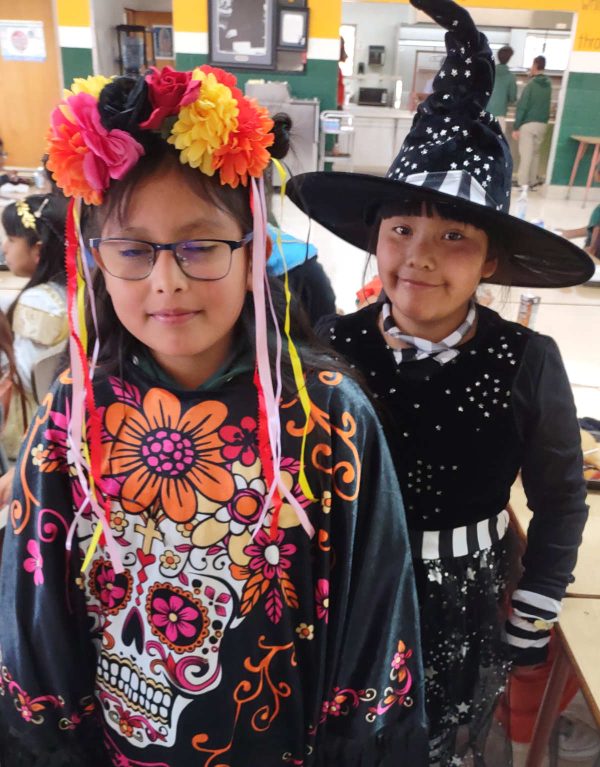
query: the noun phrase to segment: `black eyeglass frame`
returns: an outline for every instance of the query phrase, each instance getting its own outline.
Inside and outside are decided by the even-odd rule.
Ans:
[[[215,238],[198,238],[166,243],[157,243],[141,239],[125,238],[89,238],[89,244],[91,248],[96,250],[100,257],[100,265],[113,277],[127,281],[140,281],[149,277],[156,263],[160,251],[170,251],[173,255],[178,266],[184,275],[190,279],[198,281],[218,281],[227,277],[231,269],[233,252],[243,247],[254,239],[251,231],[240,240],[234,241]],[[230,260],[226,273],[220,277],[214,278],[201,278],[188,274],[181,263],[182,259],[178,256],[176,248],[180,245],[197,242],[216,242],[228,245],[230,249]],[[102,261],[99,250],[101,242],[130,242],[139,243],[150,246],[153,250],[153,256],[148,273],[141,277],[128,278],[113,274]]]

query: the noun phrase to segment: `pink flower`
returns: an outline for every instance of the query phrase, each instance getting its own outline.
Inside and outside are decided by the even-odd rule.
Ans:
[[[108,131],[101,122],[96,99],[85,92],[68,97],[67,103],[79,128],[84,142],[89,150],[84,159],[84,175],[94,189],[103,190],[107,188],[110,179],[121,179],[136,163],[145,150],[129,133],[118,129]]]
[[[197,629],[190,621],[194,621],[198,619],[199,615],[198,611],[189,606],[185,606],[183,599],[175,595],[169,596],[168,603],[163,597],[157,597],[152,603],[153,614],[151,619],[153,624],[164,632],[169,641],[175,643],[178,639],[179,634],[189,638],[194,636],[198,633]]]
[[[326,579],[318,579],[315,591],[316,609],[318,618],[324,619],[327,624],[328,621],[329,605],[329,581]]]
[[[116,584],[116,576],[113,568],[109,565],[105,565],[98,570],[97,582],[100,592],[100,599],[102,603],[110,609],[114,607],[122,600],[126,593],[126,589]]]
[[[296,546],[292,544],[283,544],[284,530],[278,530],[276,539],[272,541],[266,530],[260,530],[251,544],[245,547],[244,552],[251,558],[248,566],[251,571],[261,571],[265,579],[270,581],[276,576],[281,578],[284,571],[291,567],[291,561],[289,557],[296,552]]]
[[[27,550],[31,556],[24,561],[23,566],[26,571],[34,574],[34,584],[37,586],[44,584],[43,567],[43,559],[37,540],[32,539],[27,542]]]
[[[148,94],[153,110],[149,118],[139,125],[141,129],[158,130],[166,117],[177,114],[182,106],[189,104],[197,99],[201,83],[200,80],[192,80],[192,72],[178,72],[167,66],[160,70],[152,66],[152,74],[145,77],[148,88]]]

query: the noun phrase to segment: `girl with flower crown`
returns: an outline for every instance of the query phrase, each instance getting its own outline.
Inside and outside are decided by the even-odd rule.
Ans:
[[[378,301],[353,314],[324,321],[322,330],[336,351],[364,375],[381,409],[407,511],[420,608],[431,765],[486,764],[485,745],[493,713],[512,662],[508,701],[512,705],[522,689],[545,672],[551,631],[572,573],[587,514],[579,431],[569,382],[555,342],[475,304],[474,295],[481,280],[532,287],[557,287],[577,284],[590,278],[594,267],[586,254],[559,237],[509,215],[511,163],[508,145],[496,120],[484,109],[493,87],[493,59],[488,43],[465,10],[450,0],[410,0],[446,28],[447,57],[434,81],[434,91],[419,108],[412,128],[386,178],[340,173],[296,176],[290,193],[295,202],[338,236],[376,255],[383,291]],[[521,572],[509,527],[509,493],[519,470],[533,515]],[[491,764],[523,764],[531,729],[516,726],[511,714],[506,726],[513,750],[492,756]]]
[[[48,166],[71,203],[66,232],[71,365],[46,397],[25,440],[17,470],[1,573],[0,667],[2,767],[17,765],[271,766],[422,764],[424,743],[422,686],[413,580],[403,512],[385,440],[368,401],[345,370],[307,342],[305,332],[287,312],[289,303],[264,276],[268,251],[263,173],[271,157],[282,156],[276,126],[262,107],[244,97],[231,74],[204,65],[192,72],[154,71],[141,80],[92,78],[76,81],[51,118]],[[88,243],[97,266],[91,277],[81,250]],[[394,569],[385,565],[393,549]]]

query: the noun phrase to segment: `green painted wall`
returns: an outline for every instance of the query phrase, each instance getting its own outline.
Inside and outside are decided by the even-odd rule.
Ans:
[[[570,139],[571,134],[579,135],[600,136],[600,74],[594,73],[570,73],[567,88],[551,183],[555,185],[568,185],[569,180],[578,145],[576,141]],[[574,184],[578,186],[585,186],[589,170],[592,152],[592,148],[588,148],[587,152],[580,165]]]
[[[93,74],[92,50],[87,48],[70,48],[62,47],[61,53],[63,72],[64,86],[68,89],[75,77],[86,77]]]
[[[336,108],[338,62],[334,61],[314,59],[308,59],[304,73],[287,73],[268,70],[255,70],[251,71],[233,69],[229,70],[236,75],[239,85],[242,89],[248,79],[259,78],[270,80],[284,80],[288,82],[293,96],[299,98],[318,98],[320,102],[320,110]],[[208,56],[200,54],[177,53],[176,58],[176,67],[180,70],[189,70],[196,66],[208,63]]]

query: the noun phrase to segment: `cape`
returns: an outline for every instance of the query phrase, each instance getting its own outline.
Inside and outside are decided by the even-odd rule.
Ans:
[[[309,373],[306,380],[312,406],[304,455],[310,494],[300,478],[304,416],[298,400],[282,401],[282,481],[306,512],[316,532],[312,539],[306,534],[292,505],[283,499],[276,526],[271,527],[274,505],[257,529],[267,490],[265,471],[258,458],[257,400],[251,372],[235,376],[214,390],[182,391],[153,381],[135,364],[127,363],[122,378],[105,377],[94,384],[102,424],[103,466],[100,494],[110,503],[110,527],[124,571],[118,572],[105,544],[97,547],[84,573],[81,566],[96,526],[67,439],[71,386],[68,372],[63,373],[37,413],[23,445],[3,555],[0,597],[0,709],[4,767],[121,765],[164,767],[363,765],[425,764],[427,748],[414,585],[403,506],[390,455],[370,403],[355,383],[336,372]],[[65,545],[75,515],[80,514],[71,551]]]

